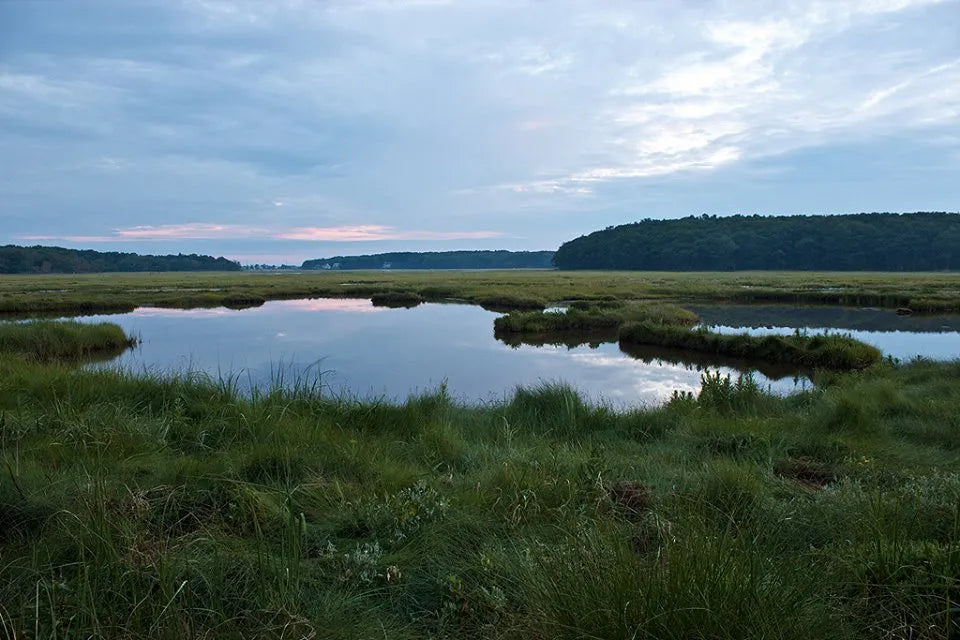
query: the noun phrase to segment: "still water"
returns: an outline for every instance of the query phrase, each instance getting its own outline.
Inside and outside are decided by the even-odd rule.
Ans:
[[[888,309],[767,305],[692,305],[688,307],[700,316],[702,323],[721,333],[792,334],[798,329],[811,333],[840,332],[877,347],[886,355],[906,361],[918,356],[933,359],[960,359],[960,314],[900,316]]]
[[[676,390],[698,392],[701,372],[710,370],[732,375],[755,368],[752,364],[669,350],[638,348],[625,353],[605,335],[587,344],[507,344],[494,337],[493,320],[499,315],[476,306],[453,304],[426,304],[409,310],[375,307],[366,299],[313,299],[269,302],[258,308],[239,310],[221,308],[185,310],[142,308],[128,314],[86,317],[83,322],[110,321],[141,338],[142,344],[107,364],[135,372],[204,372],[216,377],[234,376],[241,386],[268,385],[273,381],[318,380],[328,394],[399,400],[419,391],[430,391],[445,383],[453,396],[471,402],[504,398],[517,386],[556,381],[568,382],[596,401],[621,406],[661,403]],[[940,358],[960,357],[960,326],[955,315],[934,329],[905,324],[898,330],[873,327],[853,330],[855,335],[899,357],[918,355]],[[730,331],[793,331],[792,324],[779,318],[771,307],[757,317],[771,319],[774,323],[736,315],[746,308],[696,307],[704,321]],[[762,385],[782,394],[810,385],[808,378],[799,372],[762,366],[755,376]],[[852,330],[854,326],[836,325],[836,319],[817,317],[810,325]],[[891,313],[882,317],[891,322],[908,321]],[[780,308],[784,318],[800,318]]]

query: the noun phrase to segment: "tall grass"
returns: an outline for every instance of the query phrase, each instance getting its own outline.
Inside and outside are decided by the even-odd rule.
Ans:
[[[865,273],[753,272],[702,273],[660,272],[573,272],[524,270],[518,271],[412,272],[363,271],[292,273],[191,273],[42,275],[0,276],[0,313],[62,312],[67,313],[120,312],[138,306],[252,306],[267,300],[320,297],[367,297],[399,291],[414,292],[426,300],[459,299],[499,311],[542,309],[553,301],[620,302],[657,300],[687,302],[719,301],[905,307],[917,312],[960,311],[956,273]]]
[[[0,353],[12,353],[31,359],[45,361],[71,359],[80,359],[96,356],[119,353],[136,344],[136,339],[127,336],[121,327],[108,323],[90,324],[68,321],[33,321],[31,322],[0,322]]]
[[[689,327],[699,321],[695,313],[675,305],[664,303],[634,303],[614,305],[578,305],[563,311],[537,312],[514,312],[498,318],[494,322],[495,334],[548,334],[552,333],[593,331],[617,328],[628,322],[643,322],[666,326]]]
[[[415,307],[424,302],[424,298],[418,293],[411,291],[398,290],[372,294],[371,301],[374,306],[381,306],[399,308],[410,308]]]
[[[0,629],[11,638],[91,638],[267,637],[392,638],[949,638],[956,633],[960,540],[960,441],[955,437],[960,390],[960,363],[918,362],[832,376],[819,388],[790,397],[769,396],[749,381],[705,375],[699,395],[678,395],[663,407],[620,410],[590,404],[568,385],[552,384],[520,389],[505,400],[475,407],[457,403],[443,388],[396,403],[330,397],[309,381],[248,395],[236,384],[195,376],[134,376],[115,371],[86,371],[0,355]]]
[[[833,334],[805,335],[807,334],[754,336],[745,333],[734,335],[716,333],[705,329],[690,330],[647,323],[632,323],[622,326],[619,337],[622,344],[628,345],[633,344],[662,346],[767,362],[792,364],[803,367],[848,370],[862,369],[881,361],[882,353],[876,348],[845,335]]]

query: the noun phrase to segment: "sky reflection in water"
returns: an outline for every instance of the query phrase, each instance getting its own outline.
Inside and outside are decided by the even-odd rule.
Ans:
[[[267,385],[282,373],[288,383],[297,379],[312,381],[318,375],[328,393],[401,400],[414,392],[434,390],[445,381],[453,396],[470,402],[503,398],[518,385],[532,385],[546,381],[567,381],[595,401],[606,401],[620,406],[660,403],[676,391],[698,391],[702,369],[736,375],[737,369],[670,353],[638,351],[639,358],[623,353],[615,342],[573,347],[521,345],[513,348],[493,338],[493,319],[498,315],[475,306],[431,303],[412,309],[386,309],[358,299],[313,299],[269,302],[260,307],[238,311],[220,308],[187,310],[142,308],[128,314],[90,317],[83,321],[111,321],[143,339],[142,345],[110,363],[134,371],[202,371],[215,376],[235,375],[240,385]],[[955,357],[960,351],[960,334],[955,330],[944,333],[858,331],[852,333],[902,358],[918,354],[934,357]],[[757,373],[757,381],[781,394],[810,384],[806,378],[789,375],[776,379]],[[746,323],[715,306],[708,316]],[[789,327],[754,329],[750,332],[793,331]],[[732,323],[722,330],[743,331]],[[784,373],[767,371],[774,378]]]

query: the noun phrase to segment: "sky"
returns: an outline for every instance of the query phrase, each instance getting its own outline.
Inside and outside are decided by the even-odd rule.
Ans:
[[[644,219],[696,215],[834,213],[877,211],[960,210],[960,0],[271,0],[0,0],[0,244],[39,244],[148,253],[205,253],[251,263],[297,263],[308,258],[403,250],[556,249],[562,242],[604,227]]]

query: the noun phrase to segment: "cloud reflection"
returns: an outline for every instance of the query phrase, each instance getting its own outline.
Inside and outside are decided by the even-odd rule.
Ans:
[[[370,313],[388,311],[388,307],[375,307],[369,299],[339,298],[318,298],[314,299],[307,299],[280,301],[268,303],[269,306],[284,310],[295,311],[305,311],[310,312],[327,311]]]
[[[225,307],[180,309],[176,308],[146,307],[140,307],[133,311],[132,315],[139,317],[178,317],[187,318],[220,317],[240,313],[285,311],[302,312],[319,312],[328,311],[332,312],[369,313],[388,311],[387,307],[375,307],[369,299],[355,298],[316,298],[291,300],[269,301],[261,306],[238,310]]]

